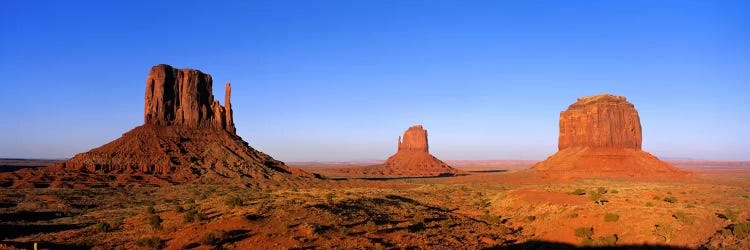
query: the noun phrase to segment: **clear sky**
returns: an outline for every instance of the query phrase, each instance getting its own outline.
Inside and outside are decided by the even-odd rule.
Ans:
[[[233,105],[238,134],[256,148],[284,161],[384,159],[396,151],[396,138],[412,124],[423,124],[429,132],[431,153],[442,159],[543,159],[557,150],[558,114],[579,97],[606,92],[627,97],[638,109],[643,126],[643,148],[660,157],[705,159],[750,160],[750,1],[736,1],[322,1],[3,1],[0,19],[0,157],[63,158],[103,145],[143,122],[145,79],[151,66],[162,63],[198,69],[213,75],[215,96],[223,101],[223,82],[233,82]]]

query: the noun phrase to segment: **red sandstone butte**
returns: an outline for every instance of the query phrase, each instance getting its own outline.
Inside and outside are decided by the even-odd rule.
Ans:
[[[205,183],[232,183],[244,186],[263,187],[285,185],[295,186],[295,182],[305,182],[314,179],[315,175],[290,167],[251,147],[235,133],[231,103],[231,86],[227,82],[224,107],[214,99],[212,92],[212,76],[193,69],[176,69],[164,64],[152,67],[146,81],[144,123],[111,142],[87,152],[78,154],[69,160],[39,169],[26,169],[0,176],[0,187],[75,187],[98,186],[128,186],[136,182],[140,185],[165,185],[190,182]]]
[[[429,153],[428,138],[427,131],[420,125],[415,125],[405,131],[403,137],[399,137],[397,153],[387,159],[383,166],[376,169],[372,169],[374,173],[392,176],[450,176],[461,172],[433,156]]]
[[[616,177],[650,179],[674,178],[688,176],[689,173],[674,167],[641,149],[642,141],[642,131],[638,113],[633,104],[627,101],[625,97],[605,94],[579,98],[565,111],[560,112],[560,130],[558,146],[559,151],[545,160],[534,165],[531,169],[553,178],[606,177]]]

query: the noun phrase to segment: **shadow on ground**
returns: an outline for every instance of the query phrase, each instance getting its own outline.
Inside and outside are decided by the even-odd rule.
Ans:
[[[483,249],[496,249],[507,250],[526,249],[541,250],[574,249],[604,249],[627,250],[649,250],[653,249],[682,250],[689,250],[690,248],[681,247],[665,245],[624,245],[618,246],[596,247],[578,247],[575,245],[563,243],[554,242],[538,241],[530,241],[522,243],[500,246],[485,248]]]

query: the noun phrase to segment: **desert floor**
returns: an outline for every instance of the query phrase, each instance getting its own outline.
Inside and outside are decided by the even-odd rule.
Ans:
[[[436,178],[361,179],[330,175],[318,185],[301,188],[277,188],[269,191],[217,185],[181,185],[162,187],[72,189],[0,189],[0,248],[31,249],[34,243],[39,243],[39,249],[136,249],[140,248],[187,249],[352,249],[479,249],[486,248],[535,249],[539,248],[554,249],[587,246],[608,246],[743,249],[750,248],[748,229],[750,214],[750,169],[693,169],[695,176],[687,180],[666,182],[590,179],[556,181],[539,178],[525,170],[484,167],[461,168],[471,174],[464,176]],[[327,167],[301,167],[325,175]]]

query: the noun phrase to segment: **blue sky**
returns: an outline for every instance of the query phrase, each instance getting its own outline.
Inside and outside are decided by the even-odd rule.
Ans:
[[[412,124],[423,124],[429,132],[431,152],[442,159],[543,159],[557,150],[558,114],[578,97],[606,92],[627,97],[638,109],[643,127],[643,148],[660,157],[705,159],[750,160],[750,31],[750,4],[746,1],[341,1],[250,1],[213,3],[202,1],[9,1],[0,8],[0,108],[0,157],[63,158],[102,145],[143,122],[143,95],[149,67],[162,63],[198,69],[213,75],[215,96],[223,100],[223,82],[233,83],[233,106],[239,135],[256,148],[284,161],[383,159],[395,152],[397,137]]]

